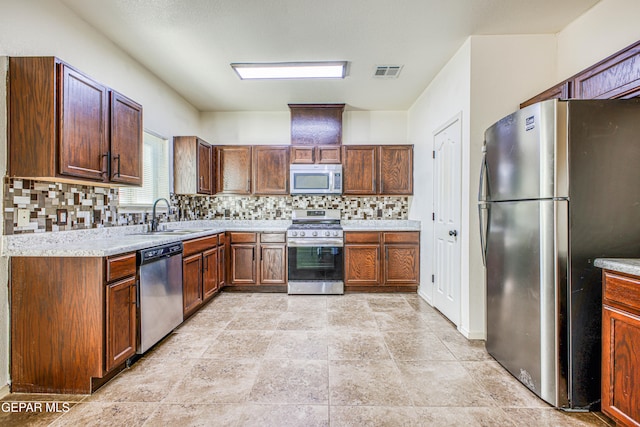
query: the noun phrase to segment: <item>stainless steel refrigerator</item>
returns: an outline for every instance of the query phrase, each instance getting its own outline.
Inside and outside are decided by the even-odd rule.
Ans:
[[[640,257],[640,100],[596,100],[546,101],[524,108],[498,121],[485,132],[479,196],[480,227],[483,256],[486,268],[487,334],[486,347],[489,353],[512,374],[541,398],[556,407],[575,410],[598,408],[600,399],[601,329],[601,271],[593,266],[594,259],[600,257]]]

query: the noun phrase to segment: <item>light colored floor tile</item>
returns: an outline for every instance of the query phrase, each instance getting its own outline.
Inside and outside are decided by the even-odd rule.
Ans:
[[[416,408],[417,415],[420,421],[420,426],[429,427],[437,426],[466,427],[510,427],[525,426],[525,424],[515,424],[513,420],[500,408],[484,407],[430,407],[428,408]],[[537,426],[532,423],[531,427]]]
[[[328,313],[328,330],[331,331],[376,332],[379,330],[375,317],[371,311],[332,311]]]
[[[455,358],[449,350],[433,333],[426,331],[411,331],[407,332],[394,331],[390,332],[384,332],[383,337],[391,355],[394,359],[399,361],[424,360],[455,360]]]
[[[259,331],[245,330],[229,331],[225,330],[219,334],[201,356],[203,358],[212,358],[233,360],[238,358],[243,359],[258,359],[264,357],[275,331]]]
[[[249,401],[255,403],[282,404],[328,404],[328,373],[326,361],[310,360],[264,360],[257,378],[249,396]]]
[[[168,426],[191,427],[208,427],[214,425],[217,427],[232,427],[237,426],[244,410],[242,405],[220,404],[205,404],[201,405],[187,404],[161,404],[148,420],[144,424],[145,427],[164,427]]]
[[[270,426],[285,427],[325,427],[329,426],[328,405],[247,405],[240,420],[239,425],[243,427],[266,427]]]
[[[318,331],[327,329],[328,317],[326,311],[289,311],[284,313],[280,316],[280,320],[276,329],[283,330],[314,330]]]
[[[307,313],[312,312],[319,312],[326,313],[327,309],[327,296],[321,295],[291,295],[287,300],[288,305],[287,310],[291,311]]]
[[[240,311],[236,317],[231,321],[230,321],[226,327],[227,330],[275,330],[278,326],[280,316],[280,312],[260,311]]]
[[[329,361],[330,400],[331,405],[350,406],[356,405],[399,406],[411,406],[413,403],[410,397],[394,363],[390,360],[378,360],[374,361]]]
[[[464,361],[494,360],[493,359],[486,350],[484,341],[480,340],[468,340],[453,328],[446,327],[434,330],[434,333],[452,353],[456,358],[457,360]]]
[[[565,412],[551,408],[542,409],[524,408],[504,408],[504,412],[510,417],[517,426],[555,427],[577,427],[596,426],[605,427],[608,425],[593,413],[585,413]]]
[[[121,402],[117,403],[107,402],[90,402],[86,403],[80,403],[70,411],[59,418],[50,425],[54,427],[83,426],[109,427],[116,426],[142,426],[160,404],[156,403],[137,403]]]
[[[151,359],[161,358],[173,361],[179,360],[199,358],[212,343],[221,331],[204,332],[200,331],[198,332],[187,332],[173,333],[168,336],[162,341],[152,348],[149,352],[145,353],[144,357]]]
[[[292,359],[315,360],[327,360],[328,350],[328,342],[327,333],[322,331],[275,331],[269,347],[265,355],[265,359]]]
[[[413,407],[364,406],[331,406],[331,427],[395,427],[399,426],[408,427],[420,426],[418,415]]]
[[[427,325],[422,316],[421,315],[410,310],[392,310],[394,311],[378,312],[375,313],[375,319],[380,330],[385,331],[422,331],[427,329]]]
[[[346,331],[344,332],[333,332],[329,334],[328,351],[329,360],[368,360],[391,359],[383,338],[379,332],[356,332]]]

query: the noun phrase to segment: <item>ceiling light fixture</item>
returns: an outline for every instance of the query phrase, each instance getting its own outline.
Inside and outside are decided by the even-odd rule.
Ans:
[[[231,66],[241,79],[303,79],[330,78],[343,79],[346,75],[347,61],[332,62],[294,62],[272,63],[232,63]]]

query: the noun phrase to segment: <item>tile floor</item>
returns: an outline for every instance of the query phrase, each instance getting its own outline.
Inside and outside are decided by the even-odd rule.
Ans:
[[[349,294],[342,296],[291,296],[276,294],[222,293],[141,359],[91,396],[11,395],[3,400],[42,402],[56,400],[72,407],[68,412],[17,414],[0,411],[0,425],[111,426],[389,426],[605,426],[612,425],[599,413],[567,414],[553,409],[538,399],[505,371],[487,354],[482,341],[468,341],[445,319],[415,294]]]

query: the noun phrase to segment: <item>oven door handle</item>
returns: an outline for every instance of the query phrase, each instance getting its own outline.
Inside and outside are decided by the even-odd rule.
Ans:
[[[294,239],[290,238],[287,242],[288,247],[344,247],[344,242],[340,239]]]

